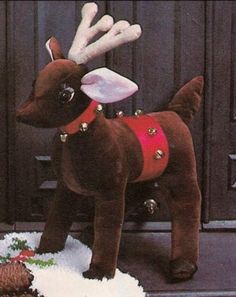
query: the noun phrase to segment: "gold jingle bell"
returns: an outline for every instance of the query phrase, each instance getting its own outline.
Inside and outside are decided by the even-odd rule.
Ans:
[[[156,135],[157,133],[157,129],[155,128],[149,128],[148,130],[148,134],[152,136]]]
[[[97,113],[101,113],[103,110],[103,106],[100,104],[98,104],[96,110]]]
[[[68,134],[66,133],[62,133],[61,135],[60,133],[60,138],[61,142],[65,143],[68,137]]]
[[[143,115],[143,111],[141,109],[137,109],[134,114],[136,117],[140,117],[139,116]]]
[[[153,215],[155,212],[156,211],[159,209],[159,206],[157,202],[153,199],[149,199],[144,202],[144,206],[145,206],[149,214]]]
[[[116,112],[116,116],[121,118],[122,117],[124,116],[124,112],[120,110],[121,111],[118,111]]]
[[[163,158],[165,154],[164,153],[162,150],[158,149],[155,153],[154,155],[154,159],[157,160],[159,160]]]
[[[79,130],[82,132],[86,132],[88,129],[88,123],[84,122],[83,121],[80,125]]]

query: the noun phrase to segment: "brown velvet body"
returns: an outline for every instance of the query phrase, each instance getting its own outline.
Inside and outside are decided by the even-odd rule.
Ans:
[[[39,252],[54,252],[63,249],[65,242],[75,215],[77,198],[93,195],[95,202],[94,239],[92,250],[93,254],[90,269],[83,275],[89,278],[113,277],[116,269],[121,233],[125,212],[139,202],[136,197],[125,207],[125,193],[127,186],[140,175],[143,164],[142,154],[139,143],[132,131],[118,119],[107,120],[103,114],[98,114],[95,120],[89,124],[89,128],[85,133],[79,132],[69,136],[65,143],[61,142],[59,133],[55,136],[52,157],[58,180],[58,187],[39,246]],[[166,111],[149,114],[157,119],[164,131],[168,140],[170,152],[169,164],[162,176],[157,179],[158,183],[167,196],[167,200],[172,218],[172,247],[170,267],[171,277],[176,280],[190,279],[197,269],[196,263],[198,258],[200,210],[201,196],[197,181],[195,156],[191,135],[187,125],[199,108],[200,104],[203,85],[203,77],[197,77],[188,83],[178,92],[170,103]],[[68,123],[85,110],[91,100],[79,90],[81,78],[85,72],[85,67],[66,60],[56,60],[48,65],[40,74],[30,97],[17,113],[18,120],[25,123],[41,127],[58,127]],[[61,83],[67,81],[76,91],[75,100],[64,105],[58,103],[58,91]]]

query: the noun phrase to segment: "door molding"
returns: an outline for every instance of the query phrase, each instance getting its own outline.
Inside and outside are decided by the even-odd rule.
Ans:
[[[8,180],[8,168],[9,164],[8,159],[8,149],[9,137],[8,128],[7,121],[8,123],[7,88],[7,42],[6,38],[7,34],[6,6],[6,1],[0,1],[0,25],[1,23],[0,38],[1,41],[0,46],[0,57],[1,61],[0,74],[1,87],[0,88],[0,99],[1,97],[0,104],[1,117],[0,126],[0,166],[1,170],[0,171],[0,221],[8,220],[8,213],[9,209],[8,204],[8,186],[7,188]]]

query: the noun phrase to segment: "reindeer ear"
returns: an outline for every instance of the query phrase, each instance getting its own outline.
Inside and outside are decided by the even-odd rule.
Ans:
[[[81,91],[83,92],[92,99],[101,103],[111,103],[119,101],[126,98],[130,96],[138,90],[138,86],[130,80],[107,68],[103,67],[103,68],[96,69],[88,73],[82,77],[81,82]]]
[[[56,60],[57,59],[63,59],[65,58],[62,53],[59,42],[57,40],[55,37],[51,37],[46,43],[45,46],[50,55],[52,61]]]

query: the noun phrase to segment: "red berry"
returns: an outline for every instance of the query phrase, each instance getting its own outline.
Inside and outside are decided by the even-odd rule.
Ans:
[[[11,262],[22,261],[24,261],[28,259],[28,257],[23,256],[19,255],[15,257],[10,259]]]
[[[32,250],[22,250],[19,255],[27,257],[31,257],[35,256],[35,252]]]
[[[10,259],[11,262],[22,261],[22,262],[25,261],[29,258],[35,256],[35,252],[32,250],[22,250],[19,255],[16,256]]]

